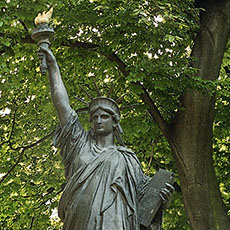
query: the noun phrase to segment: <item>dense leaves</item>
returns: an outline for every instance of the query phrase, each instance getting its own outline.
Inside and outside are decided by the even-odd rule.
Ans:
[[[198,77],[188,78],[198,71],[191,67],[191,49],[198,28],[199,12],[193,5],[193,1],[121,0],[78,0],[58,1],[38,0],[9,0],[0,2],[0,52],[1,56],[0,67],[0,130],[1,154],[0,223],[1,229],[61,229],[61,224],[56,212],[59,198],[65,182],[60,156],[52,145],[52,135],[58,122],[49,94],[48,78],[39,73],[39,61],[37,57],[37,45],[31,40],[30,36],[34,27],[33,20],[39,12],[46,10],[51,6],[55,6],[52,24],[55,30],[55,36],[51,43],[51,47],[57,59],[73,108],[77,110],[84,106],[76,100],[75,96],[88,100],[80,86],[85,87],[92,95],[96,96],[93,79],[105,96],[111,87],[113,88],[113,97],[117,98],[125,94],[122,106],[128,106],[122,112],[122,126],[124,130],[124,140],[127,146],[137,153],[146,174],[151,175],[160,167],[176,172],[175,166],[168,143],[155,122],[148,113],[148,108],[139,97],[141,86],[145,88],[155,103],[163,117],[166,121],[170,121],[178,110],[182,108],[179,99],[187,87],[192,87],[204,93],[217,94],[214,145],[214,158],[216,173],[227,208],[230,209],[229,161],[229,136],[230,132],[229,109],[230,92],[229,71],[229,48],[226,52],[220,77],[218,81],[214,82],[202,80]],[[165,214],[164,229],[190,229],[188,224],[183,205],[178,178],[176,178],[177,186],[177,191],[174,196],[171,205]],[[80,118],[85,127],[89,127],[87,114],[82,113]]]

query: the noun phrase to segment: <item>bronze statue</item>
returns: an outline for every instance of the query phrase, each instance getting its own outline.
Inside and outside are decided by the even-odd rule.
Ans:
[[[115,101],[106,97],[96,97],[90,102],[89,107],[90,120],[93,128],[89,131],[85,131],[79,121],[76,112],[70,107],[69,100],[55,57],[49,48],[41,47],[41,54],[46,56],[49,75],[52,99],[60,121],[60,126],[55,135],[55,139],[54,144],[61,149],[61,153],[63,160],[67,182],[59,204],[58,212],[60,217],[64,224],[63,230],[137,230],[146,228],[140,226],[138,215],[140,199],[144,196],[145,190],[151,179],[143,173],[140,163],[135,154],[124,146],[116,146],[114,141],[116,137],[120,140],[121,128],[119,122],[121,116],[119,108]],[[153,219],[150,229],[161,229],[162,215],[162,207],[166,205],[174,189],[170,184],[166,183],[165,188],[161,188],[160,195],[163,204]]]

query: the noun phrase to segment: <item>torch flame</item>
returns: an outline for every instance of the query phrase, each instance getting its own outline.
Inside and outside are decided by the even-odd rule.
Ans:
[[[35,25],[40,25],[38,24],[46,23],[48,24],[50,22],[53,11],[53,6],[47,13],[43,12],[42,15],[40,12],[38,15],[34,20]]]

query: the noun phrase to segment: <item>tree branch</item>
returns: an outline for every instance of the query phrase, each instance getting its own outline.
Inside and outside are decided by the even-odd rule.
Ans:
[[[12,150],[19,151],[21,150],[21,152],[16,162],[15,163],[1,179],[0,182],[0,184],[8,177],[15,168],[20,162],[22,159],[24,155],[25,150],[26,150],[35,146],[39,144],[48,138],[52,135],[53,135],[54,131],[50,133],[39,140],[29,145],[21,147],[13,148],[11,143],[9,143]]]
[[[139,83],[132,83],[139,85],[143,91],[144,92],[140,94],[141,99],[143,100],[145,104],[149,106],[149,111],[152,117],[158,124],[163,133],[168,137],[169,131],[169,127],[167,123],[164,120],[159,111],[152,100],[146,89]],[[87,49],[92,51],[96,51],[101,47],[98,45],[93,43],[81,42],[71,40],[67,40],[67,42],[63,42],[62,46],[67,46],[73,48],[82,48]],[[123,76],[128,76],[129,72],[126,69],[126,65],[114,52],[110,54],[104,54],[110,61],[114,61],[117,65],[119,70],[125,75]],[[35,43],[32,39],[30,35],[28,35],[20,41],[23,43],[31,43],[31,44]]]
[[[121,60],[114,52],[108,55],[106,55],[109,60],[112,61],[116,62],[120,71],[125,75],[123,76],[128,76],[129,72],[126,70],[126,66],[127,67],[125,63],[121,61]]]
[[[18,165],[22,158],[24,154],[24,149],[23,149],[18,158],[16,162],[8,171],[1,179],[0,182],[0,184],[8,177],[17,165]]]
[[[139,82],[138,82],[135,84],[141,87],[143,91],[140,95],[141,98],[146,105],[148,105],[149,109],[148,110],[154,120],[159,126],[162,132],[169,141],[170,135],[170,126],[164,119],[161,115],[158,109],[151,98],[149,94],[142,84]]]
[[[39,140],[29,145],[25,146],[23,146],[23,149],[26,150],[35,146],[41,143],[54,134],[55,131],[52,131],[52,132],[45,136]]]
[[[19,21],[22,25],[26,31],[26,32],[30,32],[29,31],[26,25],[23,20],[19,19],[18,18]]]
[[[96,49],[100,48],[100,46],[96,44],[92,43],[83,42],[75,41],[68,40],[69,46],[69,47],[74,48],[81,48],[93,50],[98,50]],[[66,46],[63,42],[61,45]]]
[[[22,38],[20,42],[24,44],[26,43],[31,44],[36,44],[34,40],[32,39],[30,35],[25,36],[27,37]]]
[[[32,229],[35,218],[35,216],[32,216],[30,227],[30,229]]]

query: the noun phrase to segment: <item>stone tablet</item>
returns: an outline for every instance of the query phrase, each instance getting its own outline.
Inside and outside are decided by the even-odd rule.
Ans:
[[[139,213],[139,218],[140,224],[146,227],[150,226],[153,219],[155,215],[159,209],[162,203],[162,200],[160,196],[160,190],[165,187],[165,183],[169,183],[169,184],[173,185],[174,181],[174,173],[161,169],[153,176],[153,177],[147,187],[146,190],[144,197],[142,198],[140,202]]]

